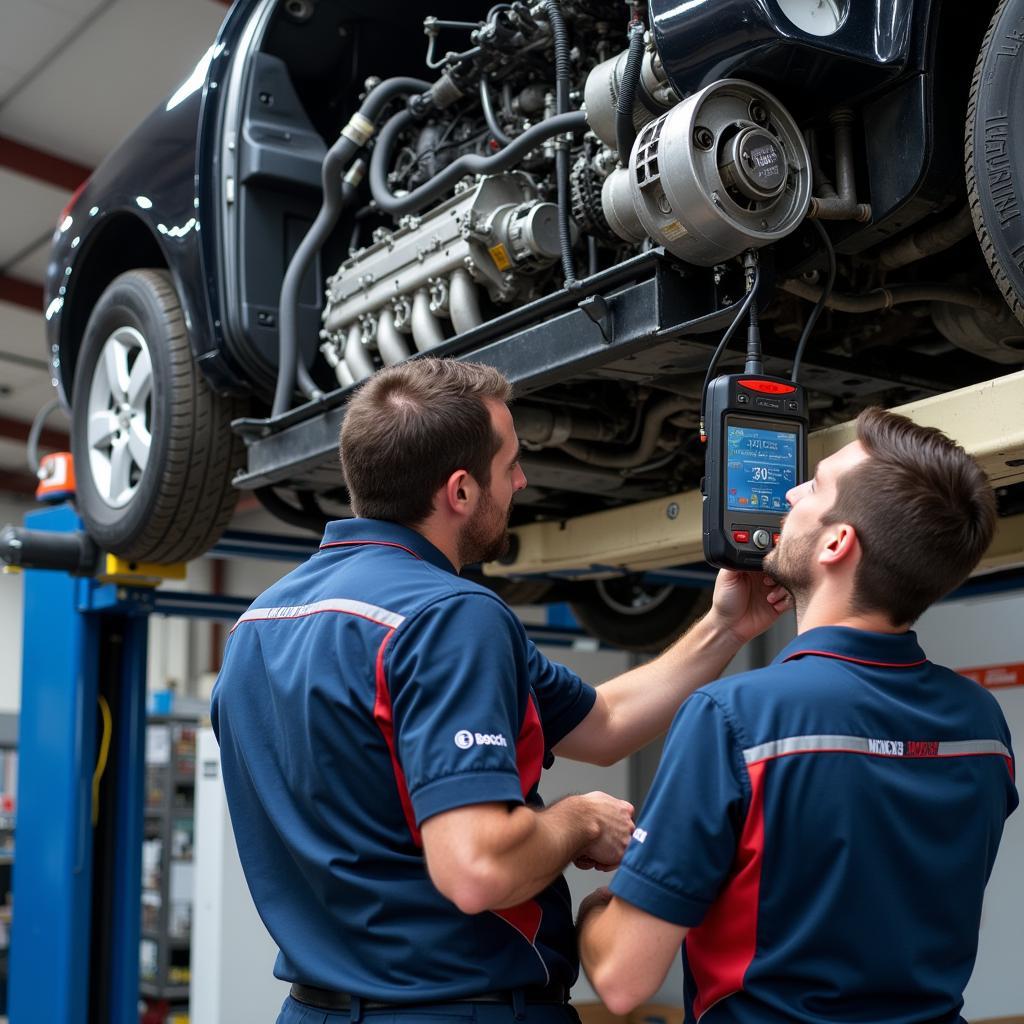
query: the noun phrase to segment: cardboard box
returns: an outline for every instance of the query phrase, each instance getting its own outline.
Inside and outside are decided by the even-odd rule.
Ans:
[[[573,1003],[583,1024],[683,1024],[684,1012],[682,1008],[665,1004],[643,1004],[627,1016],[613,1014],[601,1003]]]
[[[628,1017],[612,1014],[603,1004],[599,1003],[572,1003],[580,1017],[582,1024],[628,1024]]]
[[[645,1004],[633,1011],[628,1018],[628,1024],[683,1024],[684,1016],[683,1008],[666,1004]]]

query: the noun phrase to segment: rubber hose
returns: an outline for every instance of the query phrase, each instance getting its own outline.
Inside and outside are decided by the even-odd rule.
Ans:
[[[264,487],[255,489],[253,493],[266,510],[282,521],[302,529],[308,530],[316,534],[322,534],[325,525],[329,518],[326,514],[320,516],[312,514],[304,509],[297,509],[278,495],[273,486],[269,485]]]
[[[279,362],[272,413],[274,417],[284,414],[290,407],[295,386],[298,358],[298,300],[301,283],[309,266],[331,233],[346,203],[345,188],[338,183],[361,145],[343,134],[327,152],[322,165],[322,205],[313,224],[299,245],[288,266],[282,285],[279,302]],[[430,82],[409,77],[399,77],[382,82],[365,99],[358,112],[362,117],[375,124],[386,104],[397,96],[430,90]],[[313,383],[306,372],[303,376],[307,388]],[[356,195],[353,187],[348,200]]]
[[[628,53],[616,103],[616,138],[619,162],[624,167],[628,167],[631,151],[636,138],[636,131],[633,121],[633,110],[635,103],[636,89],[640,78],[644,49],[644,27],[639,21],[631,26]]]
[[[571,227],[570,156],[564,140],[558,140],[555,159],[560,254],[566,289],[574,287],[577,281],[573,251],[573,243]],[[569,113],[571,74],[568,39],[564,17],[559,0],[547,0],[545,8],[552,31],[555,54],[556,92],[556,114],[561,115]]]
[[[465,176],[479,174],[492,174],[512,168],[529,152],[548,139],[556,135],[585,130],[587,125],[584,113],[578,111],[560,115],[541,121],[513,140],[507,147],[490,156],[466,154],[459,158],[429,181],[406,195],[399,197],[390,192],[387,182],[387,173],[391,153],[398,136],[414,120],[410,111],[404,111],[389,119],[381,131],[370,162],[369,179],[372,197],[381,211],[395,217],[416,212],[443,195]]]
[[[482,73],[480,80],[480,100],[483,113],[488,129],[497,143],[502,147],[506,146],[513,140],[503,130],[497,120],[490,91],[488,77]]]
[[[28,435],[26,448],[27,460],[30,472],[35,476],[38,472],[40,464],[39,453],[39,443],[46,420],[60,406],[60,399],[54,398],[40,409],[35,415]]]

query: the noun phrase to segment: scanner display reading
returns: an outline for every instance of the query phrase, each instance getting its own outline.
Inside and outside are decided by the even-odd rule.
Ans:
[[[741,512],[768,512],[785,513],[790,507],[784,496],[797,482],[797,434],[791,431],[782,431],[729,424],[727,428],[727,510]]]

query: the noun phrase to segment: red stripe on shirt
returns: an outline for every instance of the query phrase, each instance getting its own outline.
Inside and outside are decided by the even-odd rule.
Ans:
[[[530,900],[517,906],[491,911],[496,915],[504,920],[519,932],[531,945],[535,945],[535,941],[539,931],[543,915],[540,905],[534,900]]]
[[[386,646],[396,630],[392,629],[385,636],[378,650],[376,661],[376,696],[374,708],[374,718],[383,735],[390,755],[398,793],[405,818],[416,847],[422,847],[421,833],[417,826],[409,792],[403,771],[397,755],[394,731],[393,712],[389,688],[384,669],[384,658]]]
[[[319,550],[330,548],[348,546],[364,546],[371,545],[393,547],[404,551],[408,553],[419,560],[422,560],[421,556],[411,549],[395,542],[358,540],[354,541],[334,542],[327,542],[323,543],[319,546]]]
[[[544,737],[540,718],[531,693],[528,697],[523,724],[516,742],[516,753],[517,767],[524,799],[540,781],[543,768],[544,750]]]
[[[752,790],[749,808],[737,848],[734,864],[720,894],[708,911],[700,925],[690,930],[685,939],[688,966],[696,987],[694,1014],[698,1018],[714,1004],[742,989],[745,975],[756,953],[759,896],[764,850],[764,763],[748,766]]]
[[[788,661],[798,657],[808,655],[821,656],[873,667],[890,668],[903,668],[916,667],[926,663],[928,659],[923,658],[910,662],[885,662],[869,660],[841,654],[829,651],[813,650],[800,650],[788,655],[783,661]]]

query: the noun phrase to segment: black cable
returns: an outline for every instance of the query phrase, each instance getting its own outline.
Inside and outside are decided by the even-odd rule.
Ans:
[[[803,356],[812,331],[832,292],[835,282],[837,266],[834,248],[827,232],[818,220],[811,220],[812,224],[820,236],[828,257],[828,276],[825,288],[815,304],[805,324],[799,340],[793,363],[790,380],[797,382]]]
[[[701,394],[701,399],[699,428],[702,441],[706,440],[706,435],[704,421],[706,406],[706,397],[709,386],[721,357],[728,343],[750,309],[758,288],[760,277],[760,265],[755,265],[753,281],[734,319],[720,341],[709,364]]]
[[[556,139],[555,167],[556,175],[559,239],[565,288],[573,288],[577,281],[573,251],[570,209],[571,204],[570,183],[570,156],[566,139]],[[556,116],[569,114],[571,73],[568,38],[564,17],[559,0],[546,0],[545,7],[552,32],[555,56]]]
[[[35,415],[28,435],[26,448],[27,460],[30,472],[34,475],[38,472],[40,463],[39,454],[39,443],[46,420],[60,406],[60,399],[54,398],[44,405]]]
[[[640,77],[644,50],[644,25],[638,21],[631,24],[628,53],[616,103],[615,129],[619,162],[624,167],[628,166],[631,150],[636,138],[636,131],[633,121],[633,110],[637,85]]]
[[[507,146],[512,141],[511,137],[504,132],[497,120],[490,91],[488,78],[486,74],[481,74],[479,88],[481,105],[487,126],[493,137],[502,147]]]
[[[763,374],[763,366],[761,340],[757,306],[756,302],[750,305],[749,314],[747,349],[744,373],[758,375]]]

